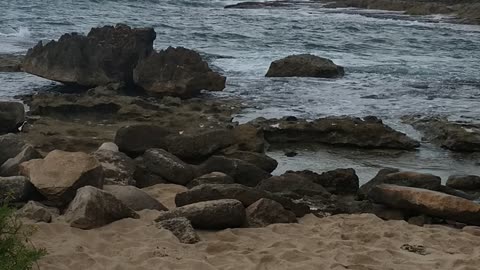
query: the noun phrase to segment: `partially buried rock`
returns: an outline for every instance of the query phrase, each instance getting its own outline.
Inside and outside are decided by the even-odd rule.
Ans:
[[[107,192],[91,186],[79,188],[74,199],[70,204],[65,213],[65,218],[68,223],[70,223],[70,226],[82,229],[90,229],[100,227],[115,221],[126,218],[138,218],[139,216],[130,208],[124,204],[113,195]]]
[[[192,188],[199,185],[206,184],[232,184],[234,183],[234,179],[226,174],[219,172],[213,172],[201,176],[196,178],[190,182],[187,186],[187,187]]]
[[[29,201],[29,202],[16,212],[17,216],[25,218],[27,218],[36,222],[44,222],[49,223],[52,221],[53,217],[58,216],[60,213],[58,209],[52,207],[48,207],[38,202],[33,201]]]
[[[158,221],[157,224],[158,227],[171,231],[179,240],[181,243],[188,244],[194,244],[200,241],[199,237],[193,228],[190,221],[186,218],[182,217],[167,219],[166,220]]]
[[[266,199],[261,199],[249,206],[246,210],[247,218],[247,222],[249,227],[264,227],[276,223],[294,223],[298,221],[294,213],[290,211],[284,209],[282,205],[272,200]]]
[[[282,59],[272,62],[268,71],[265,77],[316,77],[329,78],[342,77],[344,74],[344,68],[333,63],[331,60],[324,58],[308,54],[301,54],[299,55],[292,55]]]
[[[369,192],[369,197],[375,202],[387,205],[394,208],[414,211],[420,214],[443,218],[474,225],[480,225],[480,204],[459,197],[453,196],[438,192],[424,189],[410,187],[406,187],[394,185],[383,184],[375,187]]]
[[[480,176],[472,175],[453,175],[448,178],[446,185],[449,187],[465,191],[480,191]]]
[[[134,70],[134,80],[136,84],[146,90],[148,94],[167,96],[174,96],[184,98],[189,98],[198,95],[201,90],[218,91],[222,91],[225,87],[226,78],[216,72],[212,71],[208,65],[197,52],[181,47],[176,48],[170,47],[159,52],[154,52],[146,58],[142,59]]]
[[[182,185],[185,185],[191,181],[194,177],[194,170],[192,166],[184,162],[175,156],[164,150],[155,148],[147,150],[143,156],[143,161],[147,169],[152,172],[160,176],[170,182]]]
[[[101,188],[103,187],[103,171],[99,162],[92,156],[82,152],[67,152],[58,150],[54,150],[47,155],[44,159],[36,159],[25,162],[20,165],[20,171],[22,175],[29,177],[30,181],[38,190],[41,194],[45,196],[48,200],[62,204],[68,203],[74,198],[76,190],[81,187],[88,185]]]
[[[163,211],[169,210],[161,203],[144,191],[135,187],[131,186],[111,185],[105,185],[104,190],[110,193],[130,208],[135,211],[140,211],[145,209],[149,209]]]
[[[22,151],[16,156],[5,161],[0,167],[0,175],[3,176],[12,176],[19,175],[19,165],[24,162],[33,159],[41,158],[40,154],[33,146],[29,145],[25,145]]]
[[[129,157],[125,154],[121,152],[108,150],[100,150],[95,151],[93,155],[99,162],[102,167],[104,175],[104,182],[107,184],[134,185],[135,185],[135,181],[133,177],[135,170],[135,162]]]
[[[156,38],[156,34],[153,28],[133,28],[120,24],[115,26],[106,26],[99,28],[92,28],[87,36],[75,33],[62,35],[58,41],[51,41],[45,44],[41,42],[27,52],[23,67],[26,72],[48,79],[64,83],[86,86],[92,86],[105,85],[112,82],[118,82],[133,83],[133,71],[139,60],[149,55],[153,50],[153,42]]]
[[[24,123],[25,119],[25,111],[23,103],[16,102],[0,101],[0,134],[11,132],[17,132],[19,127]]]
[[[214,200],[195,203],[176,208],[169,211],[161,213],[159,217],[156,220],[157,222],[174,218],[182,217],[186,218],[190,221],[194,228],[203,229],[221,229],[241,227],[245,222],[246,216],[244,207],[240,201],[232,199],[224,199],[220,200]]]

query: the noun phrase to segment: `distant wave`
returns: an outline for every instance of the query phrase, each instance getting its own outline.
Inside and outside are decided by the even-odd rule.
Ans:
[[[32,35],[31,34],[30,30],[26,27],[20,27],[16,30],[14,29],[10,32],[5,33],[0,31],[0,37],[7,37],[24,38],[28,38]]]

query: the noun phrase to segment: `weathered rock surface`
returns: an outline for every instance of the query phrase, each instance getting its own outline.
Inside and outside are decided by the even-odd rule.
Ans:
[[[9,133],[11,134],[0,135],[0,164],[2,164],[9,159],[12,158],[16,157],[24,148],[25,147],[25,143],[23,139],[19,136],[15,134]]]
[[[27,218],[36,222],[43,222],[50,223],[54,217],[58,216],[60,213],[58,209],[52,207],[48,207],[38,202],[33,201],[29,201],[29,202],[16,212],[16,215],[20,217]]]
[[[150,209],[162,211],[167,211],[168,209],[162,204],[147,193],[142,190],[132,186],[112,185],[105,185],[103,189],[113,195],[123,203],[130,208],[135,211],[140,211],[146,209]]]
[[[97,159],[101,166],[103,171],[104,177],[104,182],[107,184],[132,185],[136,184],[133,177],[135,170],[135,162],[129,157],[125,154],[121,152],[116,152],[108,150],[103,150],[99,149],[92,154]]]
[[[247,162],[241,160],[228,158],[223,156],[212,156],[207,160],[203,163],[197,167],[197,173],[200,175],[206,174],[212,172],[221,172],[226,174],[234,178],[235,182],[244,185],[252,187],[256,186],[261,180],[271,177],[270,173],[269,173],[261,169],[254,165]]]
[[[14,157],[9,159],[3,163],[0,167],[0,176],[12,176],[19,175],[19,165],[24,162],[33,159],[41,158],[40,154],[33,146],[29,145],[25,145],[22,151]]]
[[[247,123],[236,126],[233,130],[233,135],[235,143],[237,150],[244,151],[248,151],[262,153],[265,151],[266,143],[264,136],[263,129],[257,127],[251,124]]]
[[[183,185],[185,185],[190,182],[194,178],[195,174],[194,170],[192,166],[184,162],[175,156],[166,151],[162,149],[157,148],[153,148],[146,151],[143,156],[143,161],[147,169],[148,170],[172,183]]]
[[[169,211],[161,213],[159,217],[156,220],[157,222],[174,218],[183,217],[189,220],[194,228],[203,229],[220,229],[241,227],[245,223],[246,217],[245,209],[240,201],[231,199],[222,199],[220,200],[212,200],[195,203],[176,208]]]
[[[480,204],[461,198],[434,191],[423,189],[410,187],[406,187],[394,185],[383,184],[375,187],[369,192],[369,197],[376,202],[387,205],[394,208],[414,211],[418,213],[452,220],[469,224],[480,225]]]
[[[231,184],[235,183],[234,179],[228,175],[220,172],[213,172],[201,176],[194,179],[187,185],[190,188],[204,184]]]
[[[287,171],[287,173],[292,174],[296,174],[305,178],[309,179],[313,182],[325,188],[329,192],[335,194],[345,195],[352,194],[350,195],[356,194],[359,188],[359,179],[354,169],[348,168],[350,169],[337,169],[325,172],[319,174],[312,171],[307,170],[301,171]]]
[[[274,176],[270,178],[262,180],[257,186],[256,188],[262,190],[268,191],[274,193],[282,193],[286,194],[293,193],[297,195],[294,197],[312,196],[319,195],[326,196],[330,196],[330,193],[322,186],[303,176],[293,173],[286,173],[280,176]]]
[[[349,117],[329,117],[325,118],[320,118],[313,121],[286,118],[278,119],[268,119],[259,118],[250,123],[263,128],[266,140],[270,143],[322,143],[336,145],[346,145],[367,148],[378,148],[401,149],[410,150],[418,147],[419,143],[400,132],[396,131],[382,123],[382,121],[374,117],[369,117],[364,119]]]
[[[91,186],[86,186],[79,189],[75,197],[69,206],[65,213],[65,218],[68,223],[70,223],[70,226],[82,229],[90,229],[99,227],[124,218],[138,218],[139,216],[134,211],[124,204],[113,195],[107,192]]]
[[[20,55],[4,54],[0,54],[0,72],[21,72],[22,70],[22,65],[23,59],[24,57]]]
[[[25,119],[25,112],[24,105],[18,102],[0,101],[0,134],[3,134],[11,132],[17,132],[19,127],[24,123]]]
[[[273,200],[281,204],[284,208],[293,212],[299,217],[303,216],[309,212],[309,208],[305,205],[301,203],[297,203],[287,198],[265,191],[238,184],[202,184],[204,185],[197,186],[187,191],[177,194],[175,198],[175,202],[177,206],[182,206],[203,201],[223,199],[233,199],[241,201],[246,208],[260,199],[265,198]]]
[[[171,132],[164,128],[159,126],[151,125],[133,125],[120,128],[116,133],[115,138],[115,142],[118,146],[121,151],[130,155],[139,155],[143,154],[147,150],[153,148],[166,148],[165,137],[171,134]]]
[[[146,166],[143,160],[143,156],[139,156],[141,157],[138,157],[134,160],[136,164],[135,170],[134,177],[136,183],[136,187],[143,188],[151,186],[158,184],[162,184],[169,183],[167,180],[160,176],[150,171]]]
[[[249,163],[254,165],[261,169],[270,173],[274,171],[277,167],[278,166],[278,162],[274,159],[264,154],[255,152],[243,151],[226,151],[222,154],[229,158],[237,159],[242,160]]]
[[[102,166],[93,156],[80,152],[68,152],[56,150],[51,152],[43,159],[36,159],[25,162],[20,165],[20,173],[29,178],[31,182],[41,194],[51,201],[61,203],[68,203],[74,198],[76,190],[84,186],[92,186],[102,188],[104,183]]]
[[[272,62],[266,75],[266,77],[313,77],[332,78],[344,76],[344,68],[335,64],[331,60],[324,58],[308,54],[301,54],[299,55],[292,55],[282,59]]]
[[[23,202],[33,198],[36,196],[37,192],[33,186],[28,180],[28,179],[22,176],[14,176],[10,177],[0,177],[0,204],[7,202]]]
[[[294,213],[290,211],[284,209],[282,205],[275,201],[268,199],[263,198],[252,204],[246,209],[247,223],[249,227],[263,227],[267,226],[271,224],[280,223],[294,223],[298,221]]]
[[[69,84],[76,84],[84,86],[93,86],[104,85],[114,82],[120,82],[133,83],[133,71],[139,60],[149,55],[153,50],[153,42],[156,37],[155,31],[151,28],[141,28],[133,29],[125,25],[120,24],[115,26],[106,26],[99,28],[94,28],[85,36],[75,33],[62,35],[58,41],[51,41],[46,44],[39,43],[33,48],[28,51],[24,61],[23,68],[26,72],[48,79]]]
[[[134,80],[136,84],[144,89],[149,94],[165,96],[174,96],[184,98],[190,98],[199,94],[201,90],[218,91],[222,91],[225,87],[226,78],[216,72],[212,71],[208,65],[197,52],[181,47],[176,48],[170,47],[165,50],[154,52],[139,62],[134,71]]]
[[[188,244],[194,244],[200,241],[199,237],[193,228],[190,221],[184,217],[175,218],[164,220],[158,221],[157,224],[158,227],[171,231],[179,240],[181,243]]]
[[[480,176],[472,175],[453,175],[448,178],[448,179],[446,183],[447,186],[456,189],[466,191],[480,191]]]

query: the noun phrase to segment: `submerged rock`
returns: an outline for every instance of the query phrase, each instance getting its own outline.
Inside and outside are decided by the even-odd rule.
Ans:
[[[24,56],[20,55],[4,54],[0,54],[0,72],[21,72],[22,70],[22,64]]]
[[[292,55],[282,59],[272,62],[268,71],[265,77],[313,77],[332,78],[344,76],[344,68],[333,63],[331,60],[324,58],[308,54],[301,54],[299,55]]]
[[[297,219],[294,213],[290,211],[284,209],[282,205],[275,201],[268,199],[262,198],[249,206],[246,210],[247,219],[247,223],[249,227],[263,227],[267,226],[271,224],[280,223],[296,223]]]
[[[16,102],[0,101],[0,134],[3,134],[11,132],[17,132],[19,127],[24,123],[25,119],[25,111],[23,103]]]

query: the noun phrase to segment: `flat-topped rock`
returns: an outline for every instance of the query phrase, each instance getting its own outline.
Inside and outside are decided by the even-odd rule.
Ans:
[[[282,59],[272,62],[266,75],[266,77],[313,77],[332,78],[344,76],[344,68],[335,64],[330,59],[308,54],[302,54],[298,55],[292,55]]]

